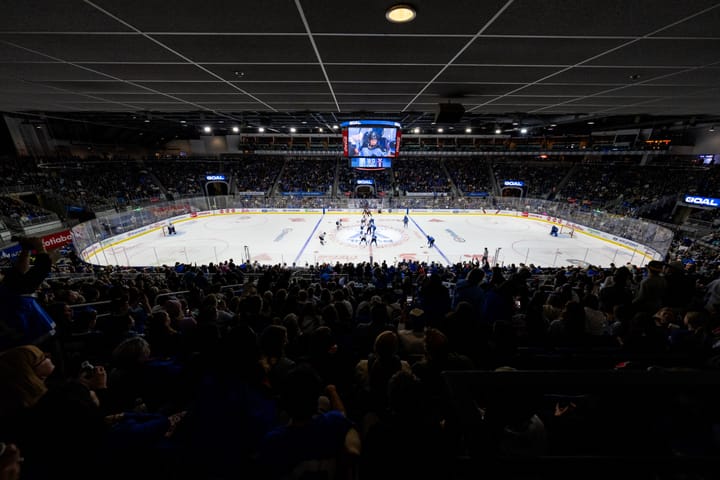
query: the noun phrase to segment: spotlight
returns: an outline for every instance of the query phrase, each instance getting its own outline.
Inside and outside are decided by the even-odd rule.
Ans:
[[[393,6],[392,6],[387,10],[385,15],[387,20],[393,23],[406,23],[411,21],[415,19],[416,15],[416,11],[412,6],[405,4],[398,4]]]
[[[212,130],[210,126],[205,126],[203,129],[204,132],[207,133],[211,133]]]
[[[232,131],[235,133],[237,133],[241,130],[236,126],[234,126],[233,128],[232,126]]]

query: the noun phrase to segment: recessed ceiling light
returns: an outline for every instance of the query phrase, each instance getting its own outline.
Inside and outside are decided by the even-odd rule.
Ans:
[[[290,131],[291,133],[295,133],[296,132],[296,128],[292,127],[291,126]]]
[[[472,129],[470,128],[466,128],[465,131],[467,133],[471,133],[472,131]]]
[[[502,130],[498,128],[499,129],[495,129],[495,134],[499,134],[498,135],[502,133]]]
[[[210,126],[205,126],[203,129],[204,132],[206,133],[210,133],[212,130]]]
[[[265,131],[264,127],[259,127],[258,130],[258,132],[263,133]]]
[[[392,6],[387,10],[385,15],[387,20],[393,23],[406,23],[411,21],[415,19],[416,15],[415,9],[411,6],[407,4],[398,4],[393,6]]]
[[[238,133],[239,131],[239,127],[235,126],[233,128],[232,126],[232,130],[234,133]]]

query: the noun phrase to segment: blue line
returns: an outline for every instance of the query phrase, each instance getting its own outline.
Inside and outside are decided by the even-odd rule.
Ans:
[[[433,245],[433,249],[434,247],[442,257],[445,260],[447,265],[452,265],[453,263],[446,256],[437,246],[438,245]],[[427,237],[427,233],[422,229],[412,217],[410,217],[410,219],[413,223],[420,231],[425,237]]]
[[[325,215],[323,214],[316,224],[310,235],[302,247],[300,251],[294,261],[295,265],[296,264],[306,248],[313,237],[320,224],[324,218]]]

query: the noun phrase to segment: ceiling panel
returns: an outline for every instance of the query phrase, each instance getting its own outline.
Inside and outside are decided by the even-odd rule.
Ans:
[[[241,63],[245,62],[256,63],[317,63],[317,58],[306,36],[269,36],[263,35],[241,36],[206,35],[156,35],[155,38],[171,49],[197,63],[222,62]]]
[[[49,79],[58,80],[104,80],[108,78],[97,73],[63,63],[44,63],[40,64],[34,63],[0,63],[0,75],[23,80],[34,81],[41,81]]]
[[[720,39],[713,40],[705,39],[661,40],[650,39],[639,41],[588,63],[592,65],[611,65],[626,66],[630,65],[647,66],[659,66],[688,67],[701,66],[713,63],[720,64]]]
[[[503,16],[489,28],[487,34],[544,35],[590,36],[641,36],[659,29],[676,21],[677,17],[685,17],[717,4],[716,1],[711,0],[684,2],[681,9],[676,1],[668,0],[604,0],[600,3],[596,0],[544,0],[540,3],[536,0],[515,0]]]
[[[111,76],[125,80],[140,82],[150,80],[185,81],[192,81],[215,80],[215,78],[206,72],[194,65],[190,64],[93,64],[87,66],[93,69]]]
[[[48,32],[55,31],[78,32],[126,32],[130,30],[82,1],[21,0],[4,2],[2,8],[2,16],[0,16],[0,31],[29,32]]]
[[[193,0],[175,0],[170,4],[164,0],[124,0],[120,2],[109,0],[95,0],[97,4],[105,10],[142,31],[157,32],[256,32],[261,33],[304,32],[303,25],[292,0],[264,0],[260,2],[241,1],[229,2],[222,0],[206,0],[201,3]]]
[[[537,38],[532,41],[521,38],[481,38],[473,42],[470,46],[458,59],[456,63],[464,64],[471,63],[511,65],[554,66],[560,68],[573,65],[604,52],[621,44],[623,40],[605,39],[576,39],[570,40],[562,38]]]
[[[144,61],[149,62],[176,61],[178,57],[143,37],[138,35],[14,35],[0,34],[0,41],[4,40],[20,46],[56,59],[69,62],[117,62]]]
[[[440,102],[461,102],[467,111],[458,125],[520,115],[578,118],[590,113],[611,123],[618,112],[648,114],[674,121],[677,114],[703,116],[707,122],[720,115],[720,32],[720,0],[543,0],[495,0],[413,1],[419,15],[413,22],[402,25],[388,23],[384,18],[387,1],[371,0],[355,5],[329,0],[269,0],[262,2],[131,0],[73,0],[54,2],[42,0],[5,0],[0,25],[0,92],[0,111],[50,111],[109,124],[125,121],[117,112],[154,112],[156,116],[189,117],[203,113],[202,121],[222,120],[225,113],[272,122],[296,111],[333,120],[377,116],[430,126]]]

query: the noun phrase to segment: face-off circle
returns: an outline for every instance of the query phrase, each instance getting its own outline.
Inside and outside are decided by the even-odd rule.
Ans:
[[[381,248],[384,246],[394,246],[401,245],[407,242],[409,238],[408,234],[404,231],[396,228],[382,225],[377,227],[375,234],[377,238],[377,248]],[[350,246],[365,246],[365,244],[360,245],[360,240],[363,235],[358,225],[349,225],[340,230],[333,232],[332,236],[336,242],[342,244]],[[365,234],[368,245],[372,238],[372,234]],[[366,229],[361,230],[365,233]]]

